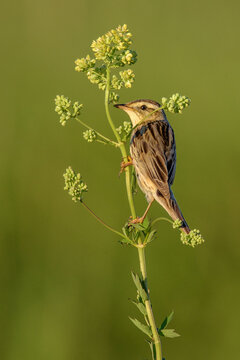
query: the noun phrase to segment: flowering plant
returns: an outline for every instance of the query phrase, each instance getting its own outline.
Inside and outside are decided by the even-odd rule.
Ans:
[[[123,25],[111,30],[91,43],[93,57],[89,56],[75,60],[75,68],[77,72],[85,73],[90,82],[97,85],[105,94],[104,101],[107,120],[113,132],[114,140],[108,138],[79,119],[83,105],[78,102],[74,102],[62,95],[55,98],[55,110],[60,117],[60,123],[64,126],[70,119],[74,119],[87,129],[83,133],[84,139],[90,143],[96,141],[105,144],[111,145],[120,150],[124,163],[128,162],[127,142],[132,131],[132,124],[126,121],[116,128],[109,111],[109,105],[118,101],[120,96],[117,92],[122,88],[131,88],[135,78],[133,71],[129,68],[122,71],[122,67],[134,65],[137,60],[137,53],[131,49],[132,41],[132,35],[129,31],[127,25]],[[173,316],[173,312],[164,319],[161,325],[157,325],[153,313],[150,297],[150,293],[147,281],[147,276],[145,254],[145,248],[149,242],[156,238],[157,231],[153,227],[160,220],[170,221],[174,229],[180,229],[183,223],[179,220],[173,221],[166,218],[160,218],[150,221],[146,218],[142,224],[127,221],[121,231],[114,229],[106,223],[89,208],[83,200],[83,196],[88,190],[87,186],[83,181],[81,175],[74,172],[69,166],[64,175],[65,185],[64,189],[67,190],[73,201],[81,203],[102,225],[119,236],[121,243],[135,247],[138,251],[140,267],[140,274],[132,273],[133,280],[137,289],[137,297],[133,302],[143,316],[145,324],[136,319],[129,318],[148,338],[153,360],[162,360],[162,351],[160,337],[166,337],[173,338],[179,336],[174,329],[169,329],[168,326]],[[168,98],[163,97],[161,108],[173,113],[182,113],[182,110],[190,105],[190,99],[177,93]],[[132,218],[136,219],[136,212],[134,203],[135,183],[134,169],[125,168],[126,189],[129,206]],[[181,233],[180,239],[182,243],[193,247],[204,242],[199,230],[193,230],[188,234]]]

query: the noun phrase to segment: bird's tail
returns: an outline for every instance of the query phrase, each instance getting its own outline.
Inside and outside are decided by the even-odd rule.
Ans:
[[[185,219],[184,218],[182,213],[172,192],[171,191],[171,195],[170,199],[164,199],[164,201],[161,200],[156,198],[156,199],[164,208],[168,213],[173,220],[174,221],[178,219],[182,221],[182,224],[181,229],[184,233],[189,234],[190,230],[190,229]]]

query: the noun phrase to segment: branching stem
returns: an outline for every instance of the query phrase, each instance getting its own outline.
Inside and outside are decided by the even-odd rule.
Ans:
[[[106,141],[101,143],[106,143],[106,142],[117,147],[119,146],[119,144],[108,138],[103,135],[83,122],[82,120],[76,117],[75,119],[83,126],[90,130],[92,130],[100,137]],[[100,142],[102,141],[97,140]]]
[[[173,220],[172,222],[170,219],[163,217],[159,217],[157,218],[153,221],[152,222],[151,226],[152,224],[152,226],[159,221],[166,221],[172,224],[173,224]]]
[[[145,251],[144,247],[138,246],[138,252],[140,265],[140,269],[142,276],[147,292],[148,296],[148,300],[145,302],[148,320],[152,329],[153,339],[156,351],[156,360],[162,360],[162,353],[160,337],[158,333],[153,313],[151,304],[149,291],[147,283],[147,275],[145,255]],[[117,132],[109,111],[109,103],[110,81],[110,68],[107,68],[107,80],[105,94],[105,108],[108,121],[117,140],[121,151],[122,156],[125,162],[127,162],[127,153],[125,145],[121,141],[119,134]],[[132,191],[131,188],[131,184],[130,171],[129,167],[126,167],[125,171],[127,195],[132,217],[135,219],[136,217],[136,212],[134,204]],[[140,236],[138,240],[139,245],[143,245]]]
[[[110,82],[110,68],[107,68],[107,80],[105,94],[105,109],[108,121],[116,138],[118,142],[121,153],[124,161],[127,162],[128,160],[127,153],[125,145],[121,141],[120,137],[116,130],[115,126],[111,118],[111,116],[109,110],[109,102]],[[133,197],[131,189],[131,180],[130,171],[129,167],[126,167],[125,171],[125,175],[127,192],[128,200],[131,212],[132,217],[136,219],[136,213],[134,205]]]
[[[126,239],[126,236],[125,236],[121,233],[114,229],[112,227],[107,224],[91,210],[82,200],[81,203],[87,210],[91,215],[95,217],[95,219],[99,222],[106,228],[114,233],[115,233],[125,239]]]

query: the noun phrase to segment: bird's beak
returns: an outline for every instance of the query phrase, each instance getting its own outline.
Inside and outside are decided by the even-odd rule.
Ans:
[[[113,105],[117,108],[121,109],[128,114],[133,125],[134,127],[135,125],[135,123],[139,122],[138,113],[137,115],[136,109],[135,109],[128,105],[128,103],[126,104],[119,104]]]
[[[115,104],[114,107],[125,110],[126,109],[129,107],[125,104]]]

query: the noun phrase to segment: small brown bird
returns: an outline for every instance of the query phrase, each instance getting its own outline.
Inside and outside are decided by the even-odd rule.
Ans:
[[[117,104],[115,107],[122,109],[129,115],[133,126],[130,143],[130,151],[131,157],[130,161],[125,166],[133,164],[136,172],[137,179],[139,186],[144,193],[149,204],[143,216],[140,218],[133,220],[133,222],[142,222],[146,216],[149,209],[154,200],[161,204],[174,221],[178,219],[182,221],[182,231],[188,234],[190,230],[184,218],[171,189],[174,180],[176,167],[176,148],[174,134],[173,130],[168,121],[164,111],[160,109],[160,104],[151,100],[138,100],[123,104]]]

